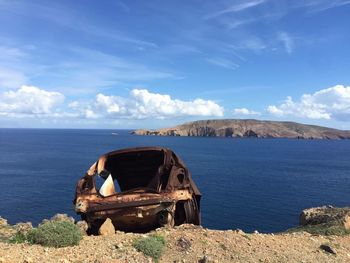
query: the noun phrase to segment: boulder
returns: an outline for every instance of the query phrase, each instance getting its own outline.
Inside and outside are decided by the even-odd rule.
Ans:
[[[211,258],[205,255],[197,261],[200,263],[211,263],[212,262]]]
[[[14,235],[16,234],[16,230],[12,226],[7,223],[7,220],[1,217],[0,218],[0,242],[4,240],[8,240],[9,239]],[[0,262],[1,263],[1,260]]]
[[[88,227],[88,225],[86,221],[82,220],[80,222],[79,220],[76,224],[79,228],[83,234],[83,235],[87,235]]]
[[[56,213],[58,214],[56,214],[52,217],[49,219],[43,219],[41,223],[40,222],[39,226],[49,222],[56,221],[65,221],[70,222],[74,224],[75,223],[75,219],[73,217],[69,216],[66,214]]]
[[[99,232],[98,230],[99,235],[107,236],[114,235],[115,233],[115,229],[113,224],[110,218],[107,218],[104,223],[103,223],[99,229]]]
[[[240,229],[236,229],[235,231],[234,229],[234,233],[242,235],[246,234],[245,233],[244,231]]]
[[[3,226],[7,226],[8,225],[7,220],[3,218],[0,216],[0,227]]]
[[[49,220],[52,221],[65,221],[73,223],[75,222],[75,219],[73,217],[69,216],[66,214],[61,214],[59,213],[55,215]]]
[[[334,248],[327,244],[322,244],[321,246],[320,244],[320,249],[321,249],[328,253],[333,254],[335,254],[333,255],[337,254],[336,250]]]
[[[31,222],[27,222],[25,223],[18,223],[14,226],[16,230],[17,233],[22,235],[26,235],[27,233],[33,229],[32,223]]]
[[[191,245],[191,244],[190,240],[185,237],[180,237],[177,241],[177,243],[176,243],[179,248],[179,250],[184,251],[186,251],[190,249]]]
[[[302,226],[308,225],[327,224],[331,224],[342,225],[346,229],[350,229],[350,207],[338,208],[328,205],[329,206],[316,207],[303,210],[300,215],[299,222]]]
[[[42,222],[37,226],[40,226],[46,223],[50,222],[51,221],[47,219],[43,219]]]
[[[348,213],[344,218],[343,224],[344,224],[345,229],[350,230],[350,216]]]

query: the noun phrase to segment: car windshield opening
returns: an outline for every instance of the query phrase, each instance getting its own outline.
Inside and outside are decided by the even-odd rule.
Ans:
[[[161,173],[160,175],[161,168],[164,162],[164,151],[142,151],[140,152],[132,152],[124,153],[113,155],[108,157],[105,164],[105,169],[110,172],[114,182],[117,182],[120,187],[120,191],[128,191],[137,188],[146,188],[151,189],[158,191],[159,186]]]

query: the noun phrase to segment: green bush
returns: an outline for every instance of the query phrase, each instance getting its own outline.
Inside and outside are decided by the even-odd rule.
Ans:
[[[26,238],[30,243],[35,244],[39,244],[44,246],[55,247],[64,247],[69,246],[78,245],[82,238],[82,234],[79,228],[74,224],[70,222],[64,221],[51,221],[41,225],[37,228],[32,229],[27,235]]]
[[[21,233],[17,232],[16,234],[9,239],[9,243],[17,244],[19,243],[23,243],[27,241],[26,235],[25,235]]]
[[[165,245],[165,241],[163,237],[161,236],[153,235],[155,236],[151,236],[143,238],[138,239],[134,241],[133,246],[139,251],[148,256],[152,257],[155,261],[156,262],[158,262],[158,260],[162,254]]]

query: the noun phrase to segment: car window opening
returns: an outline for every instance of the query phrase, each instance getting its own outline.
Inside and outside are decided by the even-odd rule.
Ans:
[[[107,159],[105,165],[105,169],[109,171],[115,183],[119,184],[119,191],[129,191],[134,189],[138,189],[142,188],[154,190],[158,192],[161,186],[160,177],[163,172],[164,155],[164,151],[146,151],[144,152],[139,152],[133,153],[133,152],[121,155],[112,156]]]

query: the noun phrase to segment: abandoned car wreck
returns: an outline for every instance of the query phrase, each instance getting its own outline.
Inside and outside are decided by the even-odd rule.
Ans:
[[[92,235],[97,232],[100,226],[107,218],[111,219],[115,228],[122,231],[145,232],[163,226],[172,226],[188,223],[200,225],[201,221],[200,214],[200,203],[201,195],[184,163],[174,152],[167,148],[151,147],[143,147],[118,150],[102,155],[90,168],[85,175],[78,181],[74,203],[75,211],[89,224],[89,231]],[[103,178],[103,185],[98,189],[97,180]]]

